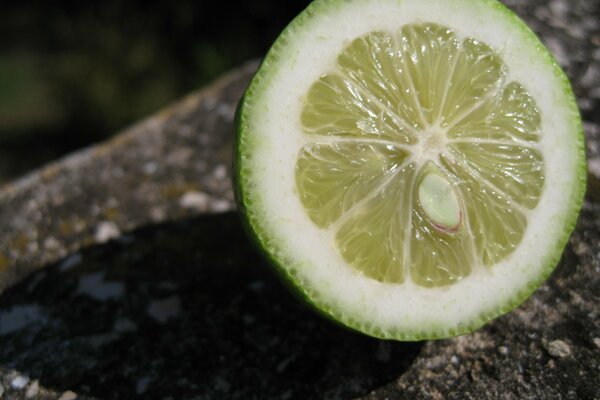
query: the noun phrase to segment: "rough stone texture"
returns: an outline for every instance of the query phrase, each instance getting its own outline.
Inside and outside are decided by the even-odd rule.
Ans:
[[[416,362],[397,381],[372,395],[367,399],[400,398],[408,393],[411,397],[449,399],[600,399],[600,348],[597,343],[600,331],[600,204],[587,202],[581,216],[579,224],[564,255],[563,260],[550,280],[531,297],[523,306],[472,334],[449,340],[427,343]]]
[[[208,212],[221,212],[233,209],[233,196],[231,187],[232,125],[237,102],[256,66],[255,61],[223,78],[209,87],[191,95],[180,102],[136,125],[105,143],[81,151],[47,166],[3,188],[0,192],[0,226],[3,233],[0,237],[0,292],[32,271],[57,260],[82,247],[104,242],[145,224],[177,219]]]
[[[133,128],[107,144],[81,152],[31,175],[0,192],[0,266],[0,280],[12,285],[31,271],[46,267],[5,291],[0,298],[0,398],[23,399],[93,398],[204,399],[414,399],[600,399],[600,20],[600,3],[594,0],[507,1],[549,45],[571,78],[582,112],[587,139],[589,186],[580,220],[555,274],[525,304],[474,333],[453,339],[419,343],[395,343],[375,340],[337,327],[292,299],[250,245],[234,213],[204,215],[232,207],[229,170],[232,110],[254,65],[234,73],[212,87]],[[77,222],[85,228],[65,229],[57,221]]]
[[[323,319],[291,296],[248,241],[236,213],[227,213],[190,219],[141,229],[103,245],[91,247],[41,271],[6,292],[0,299],[0,318],[6,322],[0,329],[0,358],[5,364],[45,386],[106,399],[128,399],[137,396],[149,399],[173,398],[226,399],[276,399],[351,398],[365,394],[391,381],[405,370],[418,354],[421,344],[383,342],[341,328]]]

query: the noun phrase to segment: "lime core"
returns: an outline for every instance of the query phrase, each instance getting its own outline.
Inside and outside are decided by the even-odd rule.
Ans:
[[[298,155],[296,166],[296,186],[305,211],[316,226],[331,232],[341,256],[358,271],[378,281],[398,284],[410,280],[423,288],[449,285],[469,275],[474,268],[488,268],[511,255],[524,235],[530,210],[536,207],[544,187],[544,160],[538,147],[541,120],[534,100],[518,82],[507,80],[508,72],[500,55],[484,43],[472,38],[461,39],[450,29],[434,24],[409,24],[396,32],[372,32],[354,40],[338,55],[335,68],[325,73],[313,83],[306,95],[300,121],[307,140]]]

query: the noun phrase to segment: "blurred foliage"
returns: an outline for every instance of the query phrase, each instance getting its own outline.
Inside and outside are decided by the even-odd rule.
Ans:
[[[174,2],[109,0],[91,3],[76,1],[45,2],[39,1],[3,2],[0,14],[0,183],[74,149],[99,141],[213,79],[223,72],[253,58],[262,56],[285,25],[308,4],[308,0],[266,0],[215,2],[186,0]]]

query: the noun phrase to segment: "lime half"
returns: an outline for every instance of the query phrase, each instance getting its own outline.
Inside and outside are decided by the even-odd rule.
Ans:
[[[445,337],[468,332],[521,303],[553,270],[574,226],[585,189],[585,164],[581,123],[568,81],[552,57],[525,24],[499,3],[489,0],[373,0],[351,1],[324,0],[315,2],[291,23],[274,44],[246,92],[239,111],[236,178],[240,208],[257,242],[287,279],[315,307],[340,323],[376,337],[410,340]]]

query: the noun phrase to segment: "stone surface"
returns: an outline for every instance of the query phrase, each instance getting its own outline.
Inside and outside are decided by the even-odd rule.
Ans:
[[[108,142],[58,161],[0,191],[0,290],[7,288],[0,298],[0,398],[17,399],[167,399],[307,399],[600,399],[600,57],[600,3],[594,0],[506,1],[542,36],[570,76],[583,115],[587,144],[589,183],[584,208],[575,231],[553,276],[522,306],[472,334],[446,340],[417,343],[398,343],[374,340],[335,326],[293,299],[249,243],[235,213],[221,213],[231,209],[230,163],[233,109],[255,65],[251,64]]]
[[[7,291],[0,299],[0,317],[14,310],[26,310],[34,304],[40,311],[0,337],[0,359],[23,376],[39,380],[41,386],[67,390],[101,399],[129,399],[135,396],[151,399],[175,398],[244,399],[253,398],[268,399],[351,398],[363,395],[391,381],[408,367],[418,354],[421,344],[382,342],[341,328],[322,318],[290,295],[250,243],[236,214],[226,213],[152,226],[131,232],[122,238],[82,250],[77,265],[65,270],[60,262],[48,267]],[[124,286],[119,296],[98,296],[96,292],[102,293],[116,283]],[[93,291],[79,289],[91,276],[101,289]]]
[[[193,216],[201,212],[221,212],[233,209],[233,197],[231,185],[232,125],[236,105],[257,63],[250,63],[205,89],[193,94],[102,144],[81,151],[40,169],[0,190],[0,226],[3,233],[0,237],[0,292],[32,271],[66,256],[82,247],[105,242],[142,225]]]
[[[600,352],[594,341],[600,331],[600,204],[587,202],[583,211],[577,228],[559,266],[550,280],[543,286],[522,306],[472,334],[453,339],[427,343],[415,363],[395,382],[367,397],[368,399],[401,398],[406,395],[411,398],[466,399],[600,399]]]

